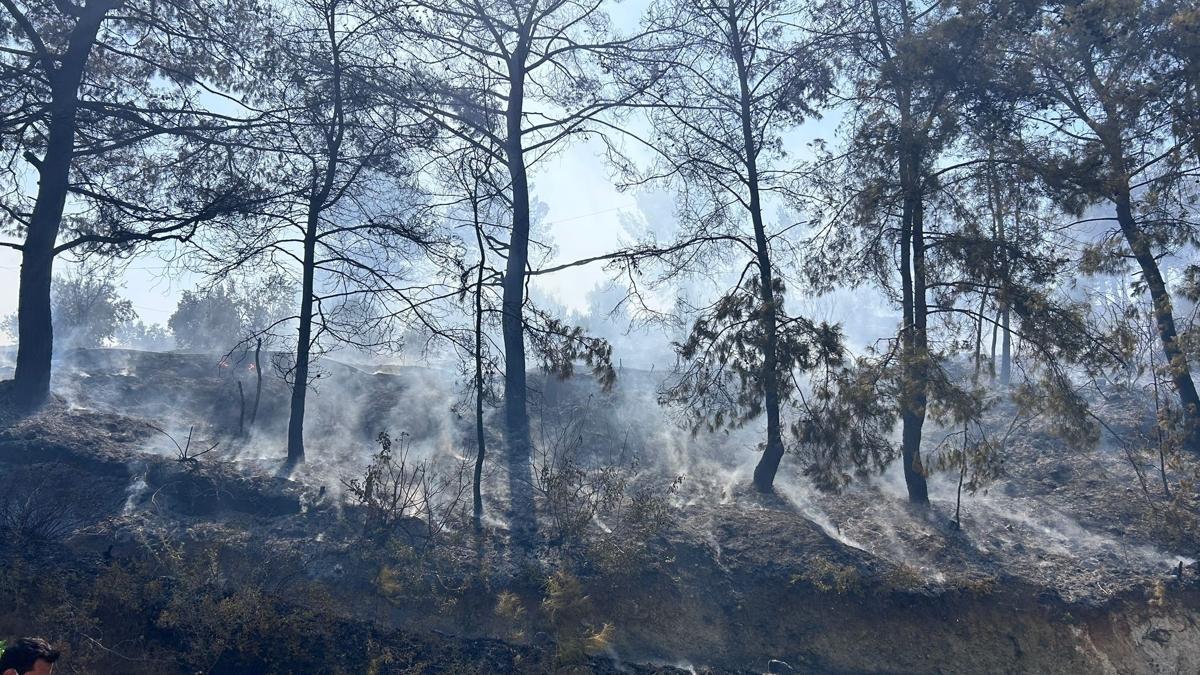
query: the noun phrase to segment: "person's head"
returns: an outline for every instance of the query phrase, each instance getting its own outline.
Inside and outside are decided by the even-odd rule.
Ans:
[[[53,671],[53,665],[59,657],[59,651],[53,648],[46,640],[39,638],[22,638],[5,647],[0,657],[0,675],[50,675]]]

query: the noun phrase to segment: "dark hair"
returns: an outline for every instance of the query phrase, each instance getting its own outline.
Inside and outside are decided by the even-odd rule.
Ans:
[[[22,638],[6,646],[0,656],[0,673],[8,669],[15,669],[19,674],[23,674],[33,669],[37,661],[41,660],[52,664],[60,657],[60,652],[52,647],[47,641],[41,638]]]

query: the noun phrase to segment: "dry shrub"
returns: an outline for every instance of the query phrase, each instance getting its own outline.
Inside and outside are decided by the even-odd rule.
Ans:
[[[518,595],[510,591],[502,591],[497,596],[494,613],[504,624],[505,628],[504,633],[505,638],[514,641],[523,641],[527,637],[529,629],[529,616],[524,604]]]
[[[470,488],[469,475],[464,462],[448,468],[438,467],[429,459],[415,459],[410,436],[404,432],[395,443],[387,432],[381,432],[376,439],[380,450],[373,455],[362,476],[342,480],[346,490],[345,497],[351,506],[362,514],[364,533],[382,542],[398,539],[417,550],[431,546],[439,536],[464,521],[465,498]]]
[[[11,557],[0,560],[0,605],[23,608],[20,616],[1,622],[3,633],[37,634],[45,637],[68,653],[55,672],[141,675],[315,672],[332,673],[361,673],[380,652],[372,650],[365,634],[334,618],[327,596],[308,584],[292,583],[273,588],[255,582],[233,583],[220,566],[221,550],[215,543],[185,548],[163,542],[144,542],[130,559],[99,561],[95,567],[61,559],[61,551],[46,549],[46,559]],[[288,561],[269,559],[261,562],[264,577],[286,577]],[[327,654],[344,655],[331,662]]]
[[[546,533],[552,546],[567,546],[584,541],[586,534],[599,514],[615,509],[625,493],[630,478],[620,467],[610,466],[587,468],[580,463],[576,452],[570,450],[554,454],[542,463],[535,475],[535,486],[540,499],[541,512],[550,523]]]
[[[97,580],[93,589],[98,608],[119,608],[128,620],[143,622],[141,630],[144,639],[152,635],[165,648],[141,654],[127,648],[125,658],[165,660],[176,666],[155,671],[222,673],[249,672],[286,672],[311,667],[327,672],[362,672],[353,663],[328,663],[319,654],[342,640],[341,626],[320,618],[333,612],[327,594],[307,584],[289,583],[286,588],[268,589],[263,583],[230,583],[221,565],[221,548],[213,543],[188,550],[165,541],[147,547],[143,556],[109,565]],[[280,566],[289,561],[263,560],[264,577],[289,576]],[[107,613],[108,624],[115,623],[116,617]],[[289,602],[281,601],[285,593]]]
[[[560,570],[547,578],[542,608],[548,620],[555,640],[557,665],[568,672],[590,672],[584,668],[589,657],[604,651],[614,638],[615,630],[610,623],[597,623],[594,619],[595,615],[590,596],[586,595],[578,578],[566,571]]]
[[[103,490],[80,490],[75,483],[77,475],[56,465],[36,465],[31,467],[11,467],[7,472],[4,489],[0,493],[0,533],[7,537],[30,541],[54,542],[64,540],[78,529],[101,518],[115,507],[119,500],[115,498],[106,498]]]
[[[378,436],[379,447],[361,476],[342,480],[346,489],[343,496],[351,513],[361,518],[363,545],[354,547],[354,556],[374,570],[373,585],[379,597],[397,607],[410,608],[417,606],[438,614],[450,614],[461,604],[471,589],[488,588],[490,570],[486,565],[465,569],[461,560],[472,529],[467,527],[471,476],[465,461],[444,465],[427,458],[415,458],[410,435],[403,433],[395,440],[386,431]]]
[[[612,575],[628,575],[646,567],[654,558],[651,542],[674,523],[676,512],[671,503],[682,484],[682,477],[677,477],[667,485],[649,480],[627,483],[623,492],[610,510],[599,514],[608,529],[589,541],[588,556],[604,573]]]
[[[920,589],[925,585],[926,577],[919,569],[909,564],[901,562],[887,572],[886,579],[888,583],[892,588],[903,591],[912,591]]]
[[[682,477],[677,477],[669,482],[643,472],[635,460],[627,461],[620,459],[614,463],[588,462],[583,455],[583,439],[577,428],[587,416],[577,415],[553,433],[545,434],[534,474],[539,511],[546,523],[543,533],[549,545],[579,563],[588,563],[607,573],[630,572],[645,562],[649,543],[672,523],[675,513],[670,501],[682,485]]]
[[[840,565],[821,557],[816,557],[810,560],[808,569],[793,579],[793,583],[802,582],[807,582],[822,593],[835,592],[840,595],[850,594],[855,595],[861,595],[864,589],[861,574],[854,565]]]

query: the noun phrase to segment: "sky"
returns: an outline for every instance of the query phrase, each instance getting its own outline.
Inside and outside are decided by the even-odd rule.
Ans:
[[[622,225],[623,218],[642,219],[635,195],[621,193],[613,186],[599,148],[580,143],[551,158],[533,174],[534,198],[548,207],[544,223],[556,248],[554,260],[564,262],[610,251],[629,236]],[[163,276],[169,272],[162,260],[152,251],[133,260],[122,276],[124,295],[132,301],[142,320],[151,323],[164,323],[174,309],[181,291],[192,288],[199,279],[189,274],[175,272],[176,276]],[[607,279],[600,263],[539,278],[536,283],[542,291],[550,294],[566,307],[580,311],[586,310],[588,292]],[[0,247],[0,316],[6,316],[16,311],[20,255],[11,249]],[[55,271],[61,275],[73,267],[69,260],[58,260]]]
[[[546,208],[541,227],[554,247],[553,258],[546,264],[555,264],[603,254],[634,240],[637,232],[630,232],[625,226],[651,224],[657,233],[674,229],[662,221],[672,218],[669,195],[617,191],[612,182],[601,142],[589,141],[572,144],[547,158],[531,172],[533,198]],[[131,301],[142,322],[165,325],[183,291],[196,287],[199,277],[167,267],[153,249],[128,262],[120,279],[123,295]],[[581,314],[587,312],[589,296],[595,288],[606,286],[608,277],[601,262],[535,278],[534,293],[541,297],[548,297],[568,310]],[[16,312],[20,254],[10,249],[0,247],[0,318]],[[806,142],[817,135],[832,136],[834,123],[831,118],[811,123],[786,137],[791,156],[799,160],[806,157]],[[634,31],[649,0],[628,0],[611,4],[609,12],[617,32]],[[815,301],[814,309],[836,319],[838,303],[828,299]],[[68,273],[73,265],[66,259],[56,261],[56,274]]]
[[[548,207],[547,226],[558,249],[555,260],[565,261],[602,253],[612,249],[622,236],[622,215],[640,218],[634,196],[619,194],[609,180],[599,146],[575,145],[552,157],[534,172],[534,197]],[[129,264],[123,277],[124,295],[132,301],[142,320],[148,323],[165,323],[173,310],[181,292],[194,286],[199,279],[187,274],[166,278],[163,263],[151,253],[140,257]],[[588,292],[605,278],[600,264],[537,280],[538,286],[570,309],[584,310]],[[11,249],[0,247],[0,318],[16,312],[20,255]],[[609,12],[614,28],[622,32],[636,29],[641,14],[649,0],[627,0],[612,3]],[[56,263],[56,273],[68,272],[71,263],[61,260]]]
[[[544,209],[540,228],[554,248],[553,256],[543,264],[553,265],[603,254],[633,241],[642,227],[662,234],[674,229],[670,195],[659,192],[620,192],[614,186],[601,142],[595,141],[576,142],[551,155],[531,171],[533,199]],[[896,313],[877,292],[870,289],[846,289],[817,298],[791,294],[792,309],[813,318],[842,323],[852,345],[861,347],[895,331]],[[165,325],[183,291],[194,288],[202,279],[168,267],[152,250],[128,262],[120,279],[123,295],[131,301],[142,322]],[[588,312],[590,295],[606,286],[609,278],[601,262],[534,278],[534,294],[579,315]],[[839,116],[835,110],[786,134],[784,141],[790,158],[799,162],[809,157],[808,143],[818,137],[833,141]],[[0,320],[16,311],[20,257],[17,251],[0,247]],[[641,15],[651,0],[627,0],[610,3],[608,10],[616,31],[625,33],[636,30]],[[55,264],[58,275],[70,272],[71,262],[61,259]]]
[[[621,192],[614,185],[602,142],[594,140],[574,143],[547,157],[531,171],[533,199],[546,208],[540,227],[554,247],[553,257],[545,264],[558,264],[606,253],[633,241],[638,233],[629,231],[627,224],[643,225],[651,222],[655,231],[660,233],[674,229],[670,195],[662,193],[658,188]],[[198,276],[167,267],[153,248],[127,263],[120,278],[123,295],[132,302],[142,322],[166,325],[182,291],[194,288],[201,280]],[[570,311],[586,313],[590,292],[607,284],[609,277],[600,262],[535,278],[535,293],[546,295]],[[20,257],[18,252],[0,247],[0,318],[16,312]],[[833,117],[810,122],[786,136],[790,156],[803,160],[807,155],[807,143],[817,136],[831,137],[835,127]],[[66,258],[56,261],[55,274],[68,273],[74,265]]]

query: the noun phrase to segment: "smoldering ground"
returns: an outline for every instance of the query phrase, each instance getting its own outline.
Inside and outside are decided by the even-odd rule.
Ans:
[[[534,465],[551,461],[554,453],[570,452],[586,467],[616,466],[664,487],[677,477],[683,479],[672,500],[680,511],[710,503],[783,510],[818,525],[830,538],[940,579],[968,570],[1021,575],[1058,587],[1065,595],[1104,596],[1128,585],[1128,579],[1162,573],[1191,558],[1158,542],[1142,524],[1149,515],[1139,511],[1135,476],[1118,446],[1110,441],[1093,451],[1070,450],[1041,429],[1016,437],[1006,449],[1005,473],[993,484],[963,498],[963,529],[955,532],[949,523],[955,508],[957,475],[945,471],[932,477],[934,509],[927,515],[904,506],[904,487],[895,465],[881,475],[863,477],[838,495],[815,489],[795,462],[785,462],[775,499],[762,499],[747,488],[762,431],[753,424],[727,433],[687,430],[673,412],[656,401],[664,376],[646,370],[622,369],[615,387],[605,392],[584,375],[567,380],[540,374],[532,379]],[[146,451],[172,456],[190,432],[197,447],[219,444],[203,461],[233,462],[247,472],[269,474],[281,468],[287,417],[287,389],[274,373],[266,375],[257,421],[245,429],[245,397],[256,379],[247,359],[209,354],[165,354],[119,350],[79,350],[65,356],[56,387],[72,405],[141,417],[164,429],[147,440]],[[473,423],[465,411],[462,384],[451,369],[417,366],[357,367],[326,358],[314,387],[307,426],[312,453],[289,477],[337,495],[347,479],[362,475],[380,432],[405,436],[414,460],[429,459],[448,472],[474,456]],[[493,450],[484,487],[489,517],[502,525],[505,506],[504,454],[497,428],[488,429]],[[1122,508],[1095,509],[1099,493],[1115,495]],[[931,448],[946,433],[930,429]]]
[[[866,606],[884,602],[889,621],[923,626],[929,638],[951,651],[962,647],[940,621],[920,614],[974,596],[969,612],[982,635],[1011,620],[990,614],[1036,596],[1044,612],[1099,612],[1143,632],[1174,627],[1177,618],[1138,618],[1126,604],[1148,587],[1195,577],[1186,542],[1164,539],[1151,527],[1127,458],[1111,442],[1094,451],[1070,451],[1035,424],[1006,448],[1006,471],[992,485],[963,497],[961,530],[951,527],[958,477],[947,473],[933,475],[933,509],[910,510],[897,469],[856,480],[837,495],[814,489],[793,455],[786,458],[774,495],[759,495],[748,486],[762,431],[752,425],[726,433],[693,432],[657,401],[663,374],[626,368],[608,392],[583,375],[568,379],[531,373],[535,478],[546,464],[568,456],[586,470],[614,468],[636,484],[664,495],[670,505],[670,525],[655,534],[631,578],[615,590],[592,578],[592,611],[619,627],[609,648],[618,660],[734,665],[781,657],[810,659],[811,671],[873,669],[892,647],[861,651],[813,637],[790,643],[787,626],[810,626],[850,640],[847,625],[881,613]],[[254,374],[221,355],[88,350],[65,353],[57,373],[58,408],[14,427],[9,436],[40,439],[37,453],[2,440],[8,458],[54,457],[68,474],[86,460],[99,501],[68,514],[75,549],[157,534],[196,545],[210,537],[238,542],[252,559],[301,554],[306,577],[343,587],[348,608],[370,596],[370,618],[392,625],[429,625],[454,632],[499,630],[423,604],[393,606],[375,573],[350,562],[345,489],[373,459],[380,430],[405,443],[413,461],[429,460],[441,473],[459,470],[474,457],[472,419],[463,413],[463,388],[453,369],[410,365],[355,366],[325,358],[311,401],[308,462],[283,475],[287,387],[274,376],[266,378],[257,421],[247,429],[236,381],[252,384]],[[502,542],[506,527],[505,458],[494,410],[489,415],[489,457],[484,482],[486,540]],[[449,586],[489,568],[492,585],[514,582],[521,568],[502,546],[468,547],[437,571]],[[990,637],[951,659],[985,665],[1002,651]],[[1031,626],[1013,630],[1032,663],[1051,664],[1049,653],[1028,647],[1036,632]],[[1150,658],[1176,664],[1183,641],[1151,658],[1139,646],[1117,658]],[[615,523],[596,514],[581,539],[607,536]],[[177,460],[189,433],[196,448],[217,448],[189,463]],[[557,558],[552,522],[545,522],[547,565]],[[666,620],[641,603],[647,597],[672,617]],[[465,515],[455,526],[471,540]],[[39,487],[47,495],[69,478]],[[772,608],[767,598],[789,598]],[[1083,630],[1068,622],[1060,630]]]

